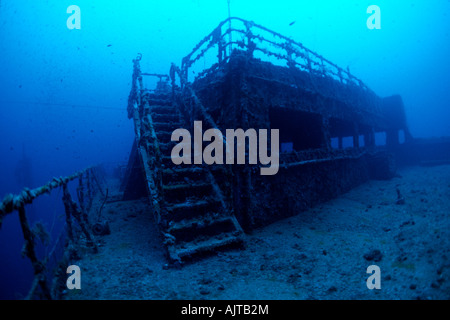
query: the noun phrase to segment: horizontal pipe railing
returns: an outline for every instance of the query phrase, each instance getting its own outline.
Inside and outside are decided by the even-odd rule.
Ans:
[[[34,273],[34,278],[30,290],[25,299],[33,299],[39,287],[42,295],[47,299],[57,298],[60,292],[49,288],[47,270],[47,265],[50,257],[58,244],[63,233],[61,233],[55,246],[49,255],[40,260],[37,255],[35,239],[41,234],[47,234],[47,232],[42,226],[36,230],[31,227],[26,212],[26,206],[32,203],[34,199],[45,194],[49,194],[55,188],[62,187],[63,191],[63,201],[66,213],[66,223],[68,244],[65,250],[70,255],[74,252],[76,240],[75,232],[72,228],[73,221],[76,221],[81,229],[86,240],[86,244],[93,249],[93,252],[97,252],[97,245],[93,237],[90,224],[88,220],[87,213],[90,209],[94,193],[92,184],[96,183],[99,191],[103,194],[98,180],[95,174],[95,167],[90,167],[65,177],[55,178],[43,186],[33,189],[25,188],[19,195],[7,194],[0,203],[0,229],[2,226],[3,218],[9,214],[17,211],[24,240],[23,254],[28,257],[32,265]],[[79,204],[73,201],[68,189],[68,183],[79,178],[79,184],[77,190]],[[87,191],[88,204],[86,209],[85,202],[85,191]],[[57,281],[53,281],[53,287],[58,285]],[[57,271],[53,277],[57,277]],[[66,259],[63,253],[63,259]],[[86,175],[86,179],[82,178]]]
[[[55,178],[43,186],[31,190],[26,187],[19,195],[15,195],[10,194],[6,195],[3,200],[0,204],[0,228],[3,217],[10,213],[17,210],[26,204],[31,204],[33,200],[41,195],[45,194],[49,194],[51,190],[60,187],[90,171],[94,167],[90,167],[66,177]]]
[[[220,63],[227,58],[227,48],[234,45],[252,51],[256,50],[270,56],[286,61],[288,65],[298,67],[309,72],[331,77],[344,83],[350,84],[354,84],[365,90],[370,90],[362,81],[350,73],[349,71],[342,68],[322,56],[307,48],[302,44],[265,27],[243,19],[235,17],[231,17],[223,21],[208,35],[201,40],[194,48],[191,52],[182,59],[182,63],[181,70],[185,78],[187,78],[189,68],[215,46],[219,47],[218,57],[217,62]],[[232,21],[238,21],[244,24],[244,28],[229,27],[222,31],[222,27]],[[280,39],[280,41],[270,40],[263,36],[252,32],[257,30],[265,32],[272,36],[275,39]],[[232,33],[237,33],[243,37],[242,41],[236,40],[232,41],[226,37]],[[259,46],[254,40],[267,44],[276,48],[278,50],[271,50]]]

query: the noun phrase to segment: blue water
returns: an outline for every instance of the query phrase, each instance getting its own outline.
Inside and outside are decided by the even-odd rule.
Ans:
[[[155,73],[168,73],[171,61],[180,66],[181,59],[206,35],[228,16],[227,0],[146,1],[62,0],[34,1],[28,0],[0,0],[0,198],[9,193],[18,193],[25,186],[33,188],[44,184],[54,176],[63,176],[96,163],[118,164],[127,160],[133,139],[132,122],[127,119],[126,109],[132,70],[132,59],[142,52],[142,70]],[[449,87],[450,57],[450,1],[443,0],[429,1],[300,1],[230,0],[231,15],[250,20],[294,39],[342,67],[347,68],[381,96],[400,94],[404,100],[410,131],[414,137],[450,136],[450,92]],[[20,257],[22,239],[17,217],[13,214],[5,219],[0,234],[0,298],[19,298],[28,291],[31,272],[29,261]],[[31,220],[42,220],[50,225],[56,216],[65,212],[58,200],[35,205]],[[366,23],[368,18],[367,7],[374,4],[381,8],[381,30],[368,30]],[[81,30],[68,30],[66,22],[70,15],[65,11],[73,3],[81,8]],[[32,167],[28,179],[20,178],[15,169],[25,154],[31,159]]]

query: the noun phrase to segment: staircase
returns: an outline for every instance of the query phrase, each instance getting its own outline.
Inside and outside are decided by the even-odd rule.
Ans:
[[[209,169],[206,165],[174,165],[171,159],[171,151],[176,142],[171,142],[171,133],[178,128],[190,128],[183,119],[178,107],[172,104],[172,100],[167,95],[147,94],[143,96],[140,119],[141,137],[148,136],[153,137],[143,150],[145,150],[141,156],[144,166],[150,163],[146,176],[152,175],[158,193],[156,209],[159,209],[160,227],[170,263],[181,263],[216,251],[243,246],[243,232],[234,215],[227,210],[221,191]]]

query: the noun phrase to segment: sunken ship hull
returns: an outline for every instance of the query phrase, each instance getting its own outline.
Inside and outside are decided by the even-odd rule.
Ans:
[[[310,207],[333,198],[370,179],[391,179],[395,174],[396,166],[395,155],[400,143],[407,144],[412,140],[407,127],[403,103],[400,96],[381,98],[350,73],[294,41],[251,22],[236,18],[230,18],[219,25],[211,34],[204,38],[182,62],[181,69],[173,63],[168,76],[142,73],[140,67],[141,55],[134,61],[133,84],[129,99],[128,116],[134,121],[136,137],[123,185],[124,201],[148,196],[150,208],[160,228],[170,263],[180,263],[220,249],[245,245],[245,233],[283,218],[298,214]],[[171,158],[171,151],[177,142],[171,140],[173,130],[184,128],[193,134],[195,121],[202,121],[204,130],[218,129],[224,132],[228,129],[279,129],[281,149],[278,172],[274,175],[259,175],[261,164],[187,164],[175,165]],[[193,81],[189,82],[190,72],[211,50],[215,61],[210,68],[201,69]],[[159,81],[156,89],[147,89],[142,82],[145,76],[158,76]],[[232,20],[241,25],[241,29],[227,26]],[[382,143],[377,142],[377,134],[382,136]]]

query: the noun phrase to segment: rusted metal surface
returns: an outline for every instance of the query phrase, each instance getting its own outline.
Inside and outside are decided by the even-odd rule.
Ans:
[[[398,144],[398,130],[404,130],[406,141],[412,140],[407,127],[401,97],[380,98],[354,75],[295,41],[252,22],[237,18],[228,18],[198,43],[190,53],[182,59],[181,68],[172,63],[169,73],[171,90],[142,88],[142,76],[164,76],[141,72],[139,64],[141,56],[134,60],[133,83],[129,101],[129,117],[134,119],[136,134],[136,148],[141,152],[133,154],[140,157],[142,173],[148,186],[148,194],[171,262],[182,262],[205,252],[214,252],[231,244],[242,244],[242,230],[246,231],[298,213],[316,204],[336,196],[370,179],[390,179],[395,173],[395,162],[391,151]],[[240,128],[279,129],[281,142],[291,149],[281,152],[279,174],[268,178],[255,174],[261,165],[173,165],[169,152],[176,142],[170,141],[171,132],[179,127],[193,132],[193,121],[202,121],[206,127],[222,130]],[[376,147],[375,134],[385,132],[387,145]],[[198,62],[210,55],[214,56],[208,67],[198,69]],[[344,139],[350,140],[352,145],[345,147]],[[190,82],[191,70],[197,76]]]

